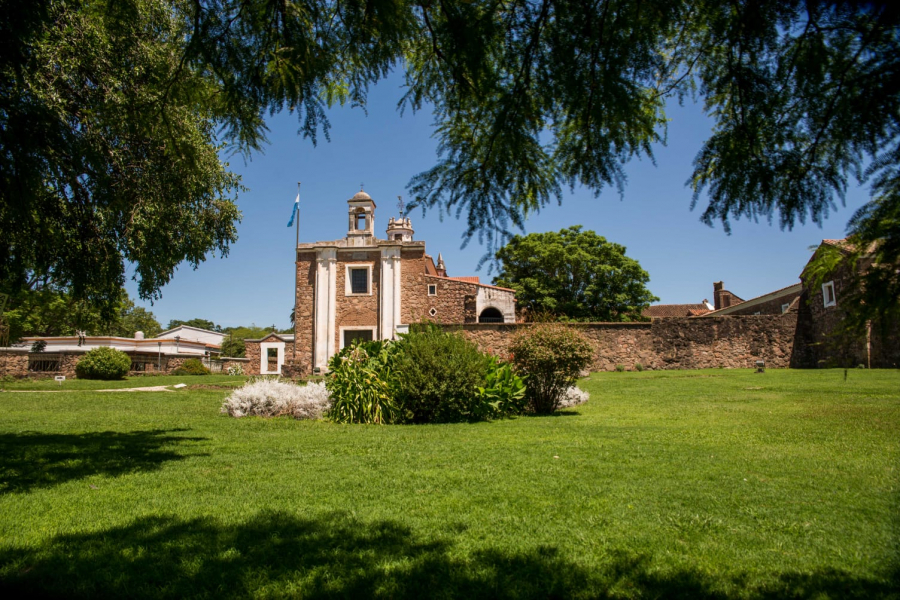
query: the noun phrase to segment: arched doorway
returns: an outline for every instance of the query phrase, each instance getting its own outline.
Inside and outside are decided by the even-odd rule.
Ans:
[[[478,323],[503,323],[504,319],[503,314],[497,309],[493,307],[488,307],[483,310],[479,316]]]

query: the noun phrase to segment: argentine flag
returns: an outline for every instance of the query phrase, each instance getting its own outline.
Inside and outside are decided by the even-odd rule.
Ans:
[[[292,210],[292,214],[287,226],[289,228],[293,226],[295,216],[299,210],[299,191],[294,203]]]

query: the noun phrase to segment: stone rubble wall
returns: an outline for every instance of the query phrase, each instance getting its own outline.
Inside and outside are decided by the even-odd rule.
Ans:
[[[580,330],[596,349],[590,371],[613,371],[619,364],[630,371],[639,363],[647,369],[752,368],[757,360],[765,360],[767,368],[785,368],[790,365],[797,314],[790,313],[785,315],[732,316],[704,319],[676,318],[656,320],[650,323],[575,323],[568,325]],[[484,351],[503,357],[508,357],[511,340],[517,332],[534,325],[527,324],[470,324],[459,326],[449,326],[448,329],[460,329]]]
[[[258,375],[261,371],[261,363],[260,359],[261,353],[261,349],[260,342],[245,342],[245,357],[248,361],[244,367],[244,373],[248,375]],[[287,352],[287,345],[286,347],[286,354]]]
[[[825,307],[822,286],[814,288],[804,279],[804,289],[798,304],[798,318],[793,356],[791,366],[797,368],[843,367],[852,368],[862,365],[874,368],[900,368],[900,323],[875,321],[871,323],[868,348],[865,333],[844,332],[841,327],[846,316],[845,307],[852,274],[847,265],[841,265],[832,272],[830,280],[834,286],[836,305]]]
[[[55,377],[61,375],[70,378],[76,377],[75,368],[78,362],[85,352],[46,353],[34,354],[20,348],[0,348],[0,376],[43,378]],[[183,354],[174,356],[170,355],[162,355],[161,369],[157,368],[156,364],[151,364],[146,371],[130,371],[128,376],[136,376],[159,373],[170,373],[182,365],[186,360],[199,358],[205,365],[206,361],[204,357]],[[38,359],[48,359],[59,356],[59,364],[57,369],[52,371],[32,371],[28,370],[29,362],[29,355]],[[238,358],[228,358],[222,361],[225,369],[229,363],[242,363],[244,371],[248,371],[247,360]]]
[[[20,377],[28,375],[27,369],[28,365],[28,352],[16,349],[5,349],[0,351],[0,376],[7,376]]]

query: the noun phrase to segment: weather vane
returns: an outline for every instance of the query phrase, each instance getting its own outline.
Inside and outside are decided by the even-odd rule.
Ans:
[[[405,204],[402,198],[403,197],[399,195],[397,196],[398,200],[398,201],[397,205],[399,209],[399,213],[401,220],[404,216],[405,210]]]
[[[364,183],[361,182],[360,187],[360,191],[364,191]]]

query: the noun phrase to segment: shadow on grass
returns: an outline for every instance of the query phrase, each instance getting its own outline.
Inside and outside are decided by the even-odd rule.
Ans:
[[[575,409],[561,409],[548,414],[525,413],[519,416],[530,418],[547,418],[570,417],[579,416],[582,414]]]
[[[206,439],[174,435],[186,429],[123,432],[92,432],[80,434],[45,434],[34,432],[0,434],[0,494],[23,492],[36,488],[50,487],[97,474],[115,476],[136,472],[157,470],[164,463],[183,459],[193,455],[179,452],[173,446]]]
[[[158,517],[139,519],[130,525],[87,534],[57,536],[41,547],[0,550],[0,592],[6,597],[144,597],[149,598],[232,597],[467,598],[698,598],[702,599],[842,597],[887,598],[894,589],[891,583],[863,579],[838,571],[785,576],[764,589],[748,590],[738,580],[729,588],[709,576],[693,571],[666,573],[651,569],[648,558],[615,554],[598,570],[589,570],[569,560],[551,546],[516,552],[494,549],[467,554],[455,549],[452,539],[422,540],[406,526],[390,521],[364,523],[343,513],[331,513],[312,520],[278,512],[264,513],[242,524],[226,525],[212,519],[182,520]]]

